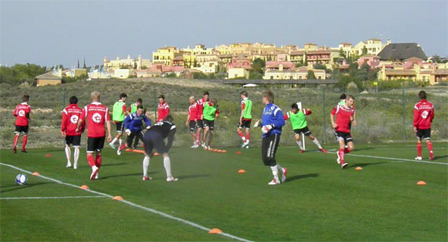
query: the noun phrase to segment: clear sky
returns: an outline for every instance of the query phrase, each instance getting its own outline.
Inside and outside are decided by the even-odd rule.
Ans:
[[[301,47],[308,42],[335,48],[340,42],[349,42],[355,45],[360,41],[372,38],[391,39],[392,43],[415,42],[420,44],[428,56],[436,55],[448,56],[448,1],[246,1],[186,1],[106,1],[102,0],[86,1],[8,1],[0,0],[0,63],[4,65],[13,65],[17,63],[34,63],[47,66],[62,64],[66,67],[77,64],[78,58],[81,63],[86,57],[86,65],[101,64],[104,56],[114,60],[118,54],[122,58],[126,58],[128,54],[135,58],[140,54],[147,59],[151,59],[153,51],[166,45],[181,47],[193,46],[199,42],[209,47],[238,42],[261,42],[279,45],[294,44]]]

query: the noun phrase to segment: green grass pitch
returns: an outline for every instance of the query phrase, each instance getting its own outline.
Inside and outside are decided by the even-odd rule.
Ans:
[[[299,155],[297,147],[279,147],[277,157],[278,163],[289,169],[287,182],[277,186],[267,186],[272,177],[269,167],[262,165],[260,148],[243,149],[229,148],[227,154],[186,148],[174,148],[171,153],[173,175],[179,178],[178,182],[167,183],[161,156],[152,158],[149,171],[153,181],[142,181],[142,154],[125,152],[119,157],[110,147],[103,150],[103,164],[97,181],[88,180],[91,170],[86,160],[85,149],[81,151],[78,169],[65,168],[66,160],[63,149],[30,149],[28,154],[19,153],[15,155],[9,150],[1,150],[0,163],[7,164],[70,184],[90,186],[90,190],[114,196],[120,196],[139,207],[86,191],[28,174],[28,185],[20,186],[15,184],[15,176],[23,172],[4,165],[0,166],[1,183],[0,194],[1,241],[203,241],[234,240],[230,237],[209,233],[180,221],[170,219],[142,208],[149,208],[209,228],[219,228],[225,233],[252,241],[441,241],[447,240],[448,194],[448,143],[434,143],[436,160],[429,162],[425,144],[423,152],[426,163],[414,162],[415,144],[356,145],[356,151],[345,157],[350,166],[343,171],[337,163],[335,155],[317,152],[311,143],[309,151]],[[422,179],[428,185],[422,186],[415,184]],[[42,199],[9,199],[32,197]],[[238,169],[244,169],[247,173],[239,174]],[[354,169],[362,166],[361,172]],[[334,145],[325,148],[335,149]]]

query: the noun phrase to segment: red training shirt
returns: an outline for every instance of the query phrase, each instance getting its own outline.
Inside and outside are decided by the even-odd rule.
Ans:
[[[205,103],[209,102],[204,100],[206,99],[202,98],[197,100],[198,108],[198,114],[197,119],[199,120],[203,120],[203,111]]]
[[[70,105],[64,108],[62,112],[62,114],[61,131],[66,133],[66,135],[71,136],[78,136],[82,134],[83,126],[85,125],[82,125],[80,130],[78,131],[80,132],[76,132],[78,121],[82,114],[82,109],[77,106],[79,105],[75,104],[70,104]]]
[[[199,107],[198,109],[199,104],[196,102],[195,103],[190,105],[188,109],[188,115],[190,115],[190,121],[196,121],[198,119],[198,115]]]
[[[84,107],[81,117],[83,117],[87,124],[88,129],[87,136],[90,137],[94,138],[99,137],[104,137],[106,133],[105,128],[105,126],[104,126],[106,122],[110,121],[110,117],[109,112],[107,107],[98,102],[92,102],[92,103]]]
[[[164,120],[169,114],[170,110],[169,105],[165,102],[161,103],[159,103],[158,108],[158,119],[157,117],[158,122],[160,122]]]
[[[353,108],[350,108],[342,105],[338,105],[332,110],[331,114],[336,116],[336,124],[337,126],[335,130],[338,132],[341,132],[350,133],[350,126],[351,122],[350,118],[354,115],[355,111]]]
[[[16,120],[15,125],[18,126],[28,126],[29,122],[29,115],[31,111],[31,106],[25,102],[22,103],[16,106],[15,110],[13,115],[17,117]]]
[[[434,118],[434,105],[430,102],[424,99],[418,102],[414,107],[414,121],[413,123],[415,128],[420,129],[430,129],[431,127],[432,121]]]

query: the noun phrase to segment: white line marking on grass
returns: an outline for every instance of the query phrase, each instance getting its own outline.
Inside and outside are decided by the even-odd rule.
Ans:
[[[435,164],[444,165],[448,165],[448,163],[439,162],[431,161],[415,160],[399,158],[386,157],[374,156],[366,155],[348,154],[344,154],[347,156],[365,157],[368,158],[381,159],[390,160],[401,161],[414,162],[418,163]],[[335,154],[337,153],[333,153],[329,152],[328,154]]]
[[[66,196],[64,197],[0,197],[0,200],[21,200],[38,199],[72,199],[89,198],[104,198],[104,196]]]
[[[180,218],[159,211],[151,208],[146,207],[124,200],[117,200],[117,202],[121,202],[129,205],[133,207],[141,209],[152,213],[157,214],[166,218],[174,220],[196,228],[204,231],[209,232],[211,229],[200,225],[196,223]],[[64,182],[48,177],[42,175],[38,175],[38,177],[52,181],[56,183],[72,187],[79,189],[80,186]],[[252,241],[242,238],[226,233],[220,233],[220,235],[233,239],[246,242],[250,242]],[[32,174],[32,172],[25,170],[15,166],[3,163],[0,163],[0,165],[6,166],[23,172],[25,173]],[[83,190],[85,191],[100,195],[104,197],[113,198],[114,196],[107,194],[95,191],[88,189]]]

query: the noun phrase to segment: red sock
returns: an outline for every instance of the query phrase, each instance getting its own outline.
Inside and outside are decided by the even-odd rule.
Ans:
[[[422,146],[421,143],[417,143],[417,149],[418,157],[421,157],[422,150]]]
[[[239,130],[237,131],[240,137],[240,138],[244,138],[244,136],[243,132],[242,132]]]
[[[344,149],[340,149],[339,151],[339,155],[341,163],[342,164],[346,163],[345,162],[345,156]]]
[[[125,144],[122,144],[119,148],[119,150],[121,150],[127,147],[127,146],[126,142]]]
[[[25,150],[26,149],[27,139],[27,135],[24,135],[23,138],[22,146],[22,150]]]
[[[96,165],[95,162],[95,160],[92,153],[88,153],[87,155],[87,159],[90,166],[92,167]]]
[[[427,142],[427,146],[430,152],[433,152],[432,143],[433,142],[429,141]]]
[[[347,148],[345,148],[344,151],[346,153],[350,153],[351,151]]]
[[[17,145],[19,137],[19,135],[15,135],[13,143],[13,144],[14,149]]]
[[[250,140],[250,133],[246,133],[246,140]]]
[[[100,168],[102,162],[102,158],[101,155],[97,154],[96,157],[96,162],[95,162],[97,167]]]

